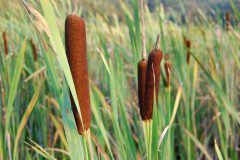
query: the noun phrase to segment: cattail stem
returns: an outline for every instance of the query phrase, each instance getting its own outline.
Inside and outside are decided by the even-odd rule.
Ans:
[[[77,11],[78,1],[77,0],[74,0],[74,13],[78,14],[77,13]]]
[[[145,29],[144,14],[144,5],[143,0],[141,0],[141,16],[142,30],[141,35],[142,33],[142,59],[146,59],[147,57],[146,44]]]
[[[77,108],[71,95],[71,101],[73,114],[75,119],[79,134],[82,134],[90,128],[91,115],[90,100],[89,82],[88,75],[87,51],[86,40],[86,32],[85,23],[84,19],[81,18],[75,14],[71,14],[66,18],[65,27],[65,35],[66,51],[69,64],[74,83],[76,89],[77,95],[79,102],[81,114],[81,118],[80,116]]]
[[[160,43],[160,34],[158,34],[157,39],[155,43],[155,51],[157,51]]]
[[[3,32],[2,37],[3,35],[3,40],[5,52],[5,55],[8,55],[8,43],[7,36],[6,32]]]
[[[141,0],[141,17],[142,31],[141,33],[142,37],[142,59],[146,59],[147,58],[146,47],[146,43],[145,38],[146,40],[145,33],[145,29],[144,14],[144,4],[143,0]]]
[[[167,155],[166,159],[175,159],[173,158],[174,156],[174,143],[173,145],[174,138],[173,134],[174,132],[174,128],[170,127],[168,131],[167,140],[167,145],[166,150],[167,148],[166,154],[167,152],[166,157]],[[169,124],[170,123],[173,110],[171,104],[171,90],[169,86],[168,88],[166,88],[165,92],[166,98],[166,102],[167,118],[167,122],[165,123]]]

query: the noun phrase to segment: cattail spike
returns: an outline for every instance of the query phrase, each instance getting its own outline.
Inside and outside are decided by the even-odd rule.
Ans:
[[[225,14],[226,22],[226,28],[228,32],[230,29],[231,22],[230,13],[228,10]]]
[[[149,54],[147,66],[146,77],[144,104],[143,112],[142,116],[142,120],[147,120],[152,119],[153,108],[154,100],[154,93],[155,93],[156,99],[156,103],[158,106],[158,93],[159,89],[160,73],[160,65],[163,55],[161,50],[156,47],[158,45],[155,45],[155,50],[154,48],[150,54]],[[159,37],[159,34],[157,38],[156,44],[158,44],[160,35]],[[154,90],[155,87],[155,91]]]
[[[2,37],[3,35],[3,40],[5,52],[6,55],[8,55],[8,43],[7,36],[6,32],[3,32]]]
[[[147,68],[146,75],[145,95],[144,107],[142,119],[145,120],[153,119],[152,118],[153,107],[154,101],[154,93],[157,95],[156,96],[156,103],[158,106],[158,93],[159,89],[160,73],[160,65],[162,58],[162,51],[160,50],[155,51],[155,48],[150,54],[148,58]],[[155,92],[154,91],[154,87],[155,88]]]
[[[86,31],[85,24],[84,20],[75,14],[71,14],[66,18],[65,27],[65,34],[66,52],[73,79],[76,90],[81,112],[81,119],[76,106],[73,100],[72,96],[71,95],[72,109],[78,130],[79,134],[83,134],[83,132],[88,130],[90,127],[91,116],[90,99],[89,83],[88,74],[87,52],[86,39]],[[82,117],[82,122],[81,120]]]
[[[172,67],[172,66],[170,62],[169,61],[170,55],[168,54],[166,54],[164,58],[165,58],[164,69],[165,67],[166,79],[166,87],[169,88],[170,88],[171,71]]]
[[[184,44],[187,50],[187,63],[189,66],[190,62],[190,58],[191,52],[190,54],[191,44],[191,40],[190,40],[185,37],[184,38]]]
[[[37,51],[36,46],[32,39],[30,41],[32,48],[33,57],[35,62],[37,62]]]
[[[145,90],[146,76],[147,64],[147,60],[143,59],[140,62],[139,60],[138,67],[138,96],[139,102],[140,114],[143,120],[144,114],[143,112],[144,108],[145,92]]]

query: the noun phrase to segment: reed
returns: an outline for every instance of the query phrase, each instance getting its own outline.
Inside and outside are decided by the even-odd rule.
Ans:
[[[90,97],[89,87],[88,70],[87,56],[86,37],[86,32],[85,23],[84,19],[81,18],[74,13],[67,16],[65,23],[65,36],[66,52],[69,64],[73,79],[77,94],[77,95],[79,102],[81,114],[81,118],[80,116],[77,109],[76,105],[73,100],[72,96],[70,96],[71,98],[72,109],[78,130],[79,134],[83,134],[83,132],[88,130],[90,127],[91,116]]]

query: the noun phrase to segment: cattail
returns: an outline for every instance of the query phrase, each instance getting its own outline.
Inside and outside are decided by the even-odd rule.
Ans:
[[[143,120],[144,115],[143,112],[144,107],[145,91],[146,76],[147,64],[147,60],[143,59],[140,62],[139,60],[138,67],[138,96],[139,102],[140,114]]]
[[[35,62],[37,62],[37,53],[36,46],[32,39],[30,41],[32,48],[33,57]]]
[[[229,21],[231,21],[230,16],[230,12],[228,10],[225,14],[226,22],[226,28],[228,32],[230,30],[230,26],[231,22]]]
[[[147,120],[152,119],[153,108],[154,100],[154,93],[155,93],[156,99],[156,103],[158,106],[158,93],[159,89],[160,71],[160,65],[162,58],[162,51],[159,49],[157,49],[157,46],[159,39],[160,36],[158,36],[155,48],[149,55],[148,59],[146,75],[145,94],[144,106],[142,114],[142,118],[143,120]],[[154,90],[155,87],[155,91]]]
[[[3,40],[4,44],[5,54],[8,55],[8,45],[7,36],[6,32],[3,32],[2,37],[3,35]]]
[[[166,54],[164,58],[165,58],[164,69],[165,67],[166,79],[166,87],[169,88],[170,86],[171,72],[172,66],[170,62],[169,61],[170,55],[168,54]]]
[[[147,58],[145,38],[145,32],[144,15],[144,7],[143,0],[141,0],[141,19],[142,29],[141,33],[142,39],[142,60],[139,61],[138,66],[138,96],[139,102],[140,114],[143,120],[143,113],[144,105],[145,93],[146,75],[147,66],[147,62],[146,58]]]
[[[184,38],[184,43],[187,50],[187,64],[190,64],[190,54],[191,44],[191,40],[190,40],[185,37]]]
[[[71,14],[66,18],[65,25],[65,36],[66,52],[73,79],[77,94],[78,99],[80,106],[82,121],[78,113],[78,111],[74,102],[72,96],[71,97],[72,109],[78,130],[79,134],[84,134],[82,133],[90,128],[91,115],[90,98],[88,72],[87,54],[86,37],[86,32],[85,23],[84,19],[81,18],[75,14]]]

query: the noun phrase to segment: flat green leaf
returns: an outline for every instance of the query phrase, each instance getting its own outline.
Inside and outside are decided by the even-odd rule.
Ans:
[[[13,105],[16,93],[17,93],[17,88],[19,81],[24,61],[24,57],[26,49],[26,39],[25,39],[20,50],[15,67],[15,68],[10,86],[10,89],[8,97],[7,108],[6,120],[5,135],[6,135],[9,126],[10,120],[10,119],[13,109]]]

